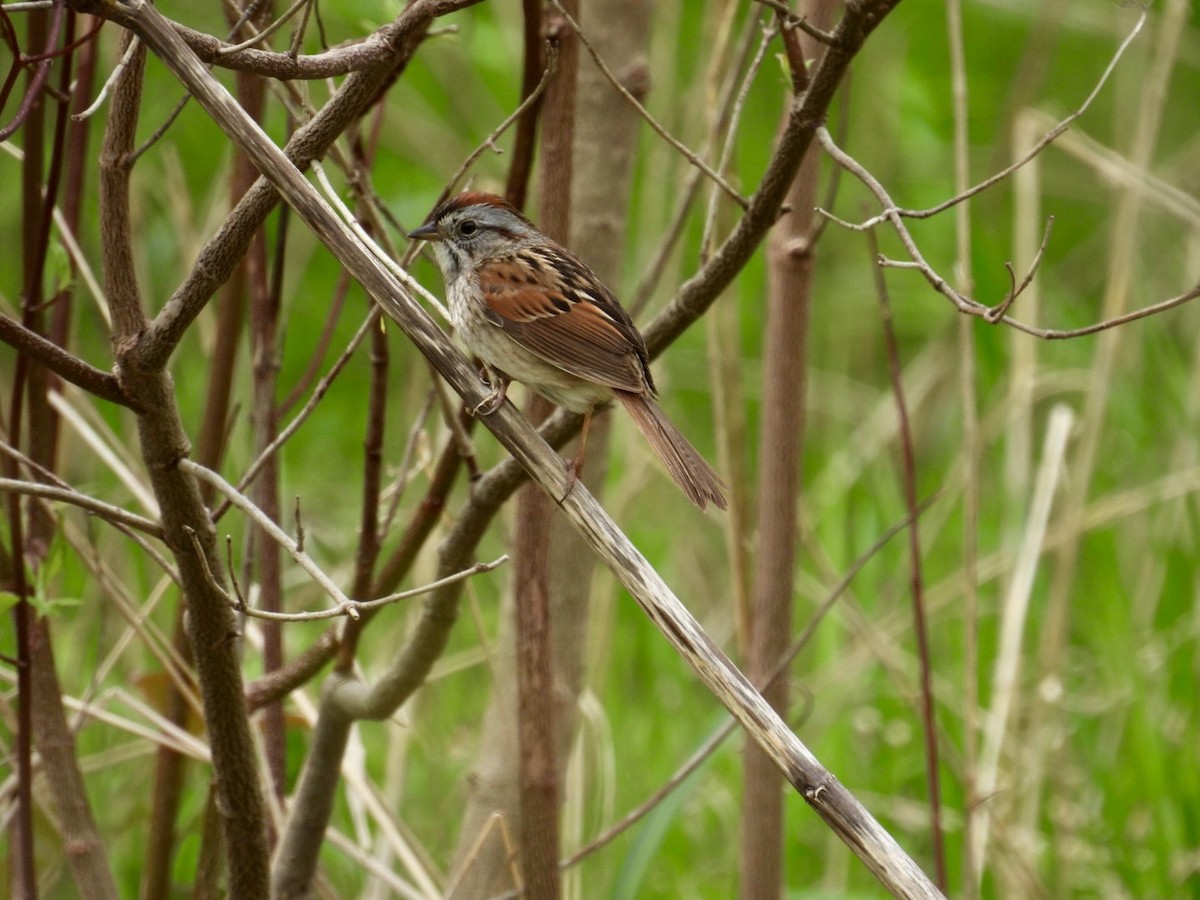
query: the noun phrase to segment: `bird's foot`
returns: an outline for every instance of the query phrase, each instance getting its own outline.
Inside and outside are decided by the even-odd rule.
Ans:
[[[479,403],[468,411],[472,417],[486,416],[494,412],[505,402],[507,388],[510,382],[509,377],[486,367],[480,372],[481,380],[493,386],[491,392]]]

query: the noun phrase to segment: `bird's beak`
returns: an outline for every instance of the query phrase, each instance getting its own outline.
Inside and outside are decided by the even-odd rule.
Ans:
[[[444,238],[436,223],[426,223],[418,228],[408,233],[408,237],[415,240],[438,241]]]

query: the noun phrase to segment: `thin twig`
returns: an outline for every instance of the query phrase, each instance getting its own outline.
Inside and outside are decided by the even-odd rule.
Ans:
[[[1144,11],[1129,33],[1118,47],[1096,84],[1080,106],[1062,120],[1036,143],[1020,159],[967,190],[959,193],[940,204],[926,209],[915,210],[898,207],[887,209],[871,218],[851,227],[855,230],[866,230],[888,219],[891,212],[903,217],[922,219],[931,217],[972,197],[1004,179],[1027,164],[1066,131],[1086,112],[1106,83],[1123,55],[1142,28],[1148,17],[1148,12]]]
[[[163,536],[161,526],[156,522],[73,489],[7,478],[0,478],[0,493],[9,492],[61,502],[76,506],[112,523],[124,525],[160,540]]]
[[[93,115],[103,104],[112,86],[116,82],[136,51],[138,40],[135,35],[130,41],[125,51],[108,78],[102,86],[93,103],[84,110],[71,116],[73,121],[82,121]]]
[[[218,58],[247,49],[265,40],[281,28],[298,12],[305,6],[309,4],[311,0],[296,0],[293,5],[283,12],[277,18],[261,31],[241,43],[222,47],[217,52]]]
[[[1044,231],[1042,241],[1025,276],[1019,284],[1016,281],[1015,271],[1011,262],[1006,262],[1005,266],[1010,278],[1011,287],[1008,296],[999,304],[988,311],[984,316],[985,320],[994,324],[1003,318],[1012,304],[1029,286],[1032,282],[1036,272],[1039,268],[1050,239],[1054,219],[1052,215],[1047,217],[1047,222]]]
[[[817,130],[818,140],[829,155],[863,182],[876,196],[885,208],[883,215],[892,225],[912,260],[879,259],[879,263],[888,267],[918,270],[935,290],[947,297],[961,312],[989,320],[992,308],[959,292],[925,260],[911,234],[901,220],[899,208],[892,204],[886,191],[875,177],[859,163],[838,147],[825,127]],[[1045,340],[1063,340],[1087,336],[1170,310],[1200,296],[1200,284],[1184,293],[1149,306],[1078,328],[1062,330],[1038,328],[1005,315],[995,321],[1021,332]],[[859,226],[840,219],[824,210],[818,211],[836,223],[858,231]],[[1039,253],[1023,282],[1027,281],[1042,257]]]
[[[702,173],[698,168],[689,167],[681,188],[675,192],[677,199],[668,223],[651,258],[637,284],[627,308],[635,320],[647,304],[666,268],[666,264],[682,235],[691,209],[699,190]],[[746,78],[737,77],[747,63],[754,45],[754,28],[748,23],[745,34],[737,50],[737,57],[731,65],[718,91],[717,112],[704,138],[700,152],[701,156],[707,156],[716,142],[718,131],[722,130],[733,115],[733,109]]]
[[[177,571],[166,558],[158,547],[150,542],[133,526],[109,519],[110,524],[138,545],[162,570],[174,582],[179,584],[179,576]],[[0,452],[26,467],[31,473],[44,480],[46,484],[84,496],[61,478],[6,442],[0,440]],[[129,515],[136,515],[122,509],[122,513]],[[153,520],[146,520],[154,524]]]
[[[839,43],[834,35],[811,24],[805,16],[797,16],[788,5],[781,0],[754,0],[754,1],[775,11],[782,21],[785,28],[798,28],[820,43],[831,46],[835,46]]]
[[[376,307],[371,311],[327,374],[320,380],[309,399],[288,425],[264,448],[243,474],[237,485],[237,491],[244,491],[252,482],[271,455],[277,452],[294,434],[312,413],[339,374],[345,366],[372,326],[377,328],[381,315]],[[230,504],[226,502],[214,512],[212,517],[214,522],[218,521],[228,509]]]
[[[735,147],[742,113],[750,90],[765,58],[766,52],[777,31],[774,27],[768,26],[763,28],[758,48],[749,65],[733,104],[726,129],[726,137],[716,167],[717,172],[726,172]],[[702,265],[711,254],[711,244],[715,230],[719,196],[715,185],[710,194],[700,244]]]
[[[301,622],[323,620],[349,615],[353,617],[354,612],[366,612],[431,592],[445,586],[465,580],[475,575],[491,571],[509,561],[509,555],[505,554],[491,562],[481,562],[459,572],[418,587],[369,601],[351,601],[352,605],[345,609],[334,608],[311,612],[293,613],[281,613],[255,609],[245,606],[238,606],[239,611],[250,617],[279,622]]]
[[[945,856],[945,841],[941,812],[941,789],[937,726],[932,683],[932,667],[925,602],[925,590],[919,529],[915,521],[909,532],[909,576],[914,629],[920,677],[920,710],[923,727],[926,769],[935,872],[939,888],[945,893],[948,886]],[[875,266],[874,271],[887,353],[888,367],[896,406],[900,441],[903,493],[910,517],[915,519],[917,507],[917,472],[912,429],[904,389],[900,354],[886,281],[881,268]],[[867,233],[869,249],[874,257],[879,254],[875,231]]]
[[[213,591],[227,600],[231,606],[238,609],[238,603],[217,580],[210,566],[198,533],[191,525],[184,524],[182,528],[191,541],[193,550],[202,570],[205,579],[208,585]]]
[[[316,564],[308,554],[298,549],[297,543],[243,494],[215,472],[186,458],[180,460],[178,465],[183,471],[211,485],[264,531],[264,533],[286,550],[296,563],[301,566],[322,589],[338,606],[338,614],[346,614],[353,618],[358,618],[357,604],[345,596],[337,586]],[[236,601],[231,600],[231,604],[236,606]]]
[[[548,84],[557,64],[557,45],[551,42],[547,46],[547,55],[545,67],[541,78],[532,91],[509,116],[504,119],[464,160],[447,182],[438,203],[448,198],[454,187],[462,178],[465,173],[484,152],[489,149],[497,150],[495,141],[526,113],[525,112],[538,103]]]
[[[236,610],[241,613],[246,613],[248,609],[248,605],[242,592],[236,574],[236,566],[234,565],[233,548],[233,541],[231,535],[226,535],[226,559],[227,569],[236,602],[234,604]]]

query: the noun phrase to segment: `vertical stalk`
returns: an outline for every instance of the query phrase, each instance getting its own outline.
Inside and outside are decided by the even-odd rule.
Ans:
[[[758,545],[751,602],[747,673],[752,682],[765,685],[763,697],[786,719],[789,702],[787,677],[769,680],[788,648],[792,625],[798,509],[801,493],[801,462],[806,414],[807,350],[814,255],[812,240],[819,171],[817,153],[807,153],[791,184],[786,201],[791,210],[772,231],[768,241],[768,291],[764,340],[762,419],[758,467]],[[740,897],[755,900],[781,896],[784,882],[782,775],[769,757],[748,739],[743,762],[744,781]],[[794,58],[801,51],[811,58],[822,49],[807,38],[801,42],[785,41],[797,89],[805,86],[803,60]],[[813,0],[801,12],[822,28],[833,15],[832,3]]]
[[[533,900],[555,900],[562,894],[559,867],[559,768],[557,763],[549,583],[549,549],[553,504],[537,484],[528,484],[518,494],[517,513],[520,527],[514,552],[515,627],[517,663],[520,832],[521,865],[525,895]],[[557,47],[559,64],[547,87],[541,126],[542,148],[539,193],[540,226],[551,238],[569,242],[575,118],[575,83],[578,60],[578,42],[566,24],[553,11],[545,18],[545,30]],[[526,416],[536,425],[549,416],[553,404],[533,394],[526,405]],[[566,4],[571,15],[578,16],[578,2]]]

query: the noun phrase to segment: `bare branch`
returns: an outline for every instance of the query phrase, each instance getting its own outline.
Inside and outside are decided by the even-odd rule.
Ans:
[[[92,366],[51,341],[22,325],[7,315],[0,313],[0,340],[36,360],[65,380],[96,396],[136,411],[141,407],[136,399],[127,395],[115,376]]]
[[[1049,340],[1060,340],[1081,337],[1116,327],[1170,310],[1200,297],[1200,284],[1186,292],[1153,305],[1136,310],[1084,327],[1064,330],[1048,329],[1036,329],[1021,325],[1005,317],[1003,321],[1007,324],[1034,336]]]
[[[172,20],[171,26],[193,52],[206,63],[237,71],[244,71],[281,80],[312,80],[342,76],[394,61],[396,29],[401,21],[408,23],[415,17],[438,17],[475,4],[481,0],[425,0],[417,10],[411,4],[396,21],[379,29],[361,41],[309,56],[255,49],[241,45],[232,45],[206,33],[196,31]],[[72,0],[68,5],[75,10],[108,19],[136,31],[135,3],[108,3],[103,0]],[[256,35],[250,43],[261,40],[264,35]]]
[[[505,554],[491,562],[481,562],[457,573],[414,588],[371,601],[352,601],[350,607],[299,613],[281,613],[255,609],[239,604],[237,610],[251,617],[280,622],[293,622],[314,621],[335,618],[376,609],[438,590],[443,587],[463,581],[478,574],[488,572],[508,562],[509,556]]]
[[[1002,323],[1016,330],[1044,340],[1064,340],[1090,335],[1175,308],[1200,296],[1200,285],[1184,293],[1152,305],[1080,328],[1063,330],[1038,328],[1001,314],[1014,299],[1012,294],[995,307],[989,307],[959,292],[926,261],[901,217],[901,210],[893,204],[885,189],[872,174],[835,144],[824,126],[817,132],[821,145],[832,158],[862,181],[886,209],[881,215],[892,225],[912,260],[879,259],[880,265],[919,271],[933,288],[951,300],[960,312],[979,317],[993,323]],[[1024,290],[1042,258],[1046,237],[1031,266],[1030,271],[1015,289],[1017,294]],[[864,230],[870,223],[853,224],[821,211],[832,220],[855,230]]]
[[[811,24],[805,16],[797,16],[789,6],[782,0],[754,0],[754,1],[776,12],[784,28],[797,28],[817,41],[823,44],[832,45],[837,41],[836,35],[825,31]]]
[[[1019,160],[972,187],[931,208],[920,210],[914,210],[897,207],[882,212],[856,226],[850,226],[857,230],[864,230],[879,224],[889,218],[888,213],[892,211],[905,218],[929,218],[970,198],[1003,180],[1019,169],[1026,165],[1065,132],[1078,119],[1086,112],[1106,83],[1126,50],[1141,30],[1148,17],[1148,12],[1143,12],[1136,24],[1118,47],[1095,86],[1080,106],[1050,130]]]
[[[159,539],[163,537],[161,526],[154,521],[105,502],[73,489],[0,477],[0,493],[11,492],[71,504],[113,523],[123,525]]]
[[[228,499],[292,557],[337,605],[334,615],[348,615],[353,618],[358,618],[357,604],[345,596],[340,589],[308,555],[298,547],[298,543],[294,540],[244,495],[213,471],[186,458],[179,461],[178,466],[184,471],[209,484]]]
[[[217,51],[217,60],[253,46],[262,42],[277,31],[306,6],[310,4],[312,0],[297,0],[265,28],[242,43],[224,47]],[[287,54],[294,57],[294,54]]]

